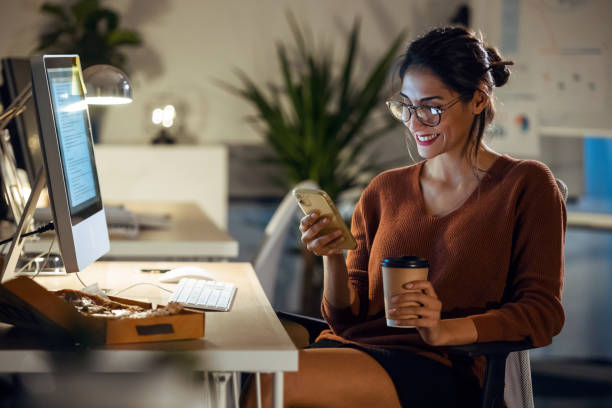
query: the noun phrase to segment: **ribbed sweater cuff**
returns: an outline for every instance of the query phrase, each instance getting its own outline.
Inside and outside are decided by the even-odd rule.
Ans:
[[[324,295],[323,300],[323,311],[325,320],[333,327],[339,324],[342,325],[346,325],[346,324],[354,321],[356,317],[352,312],[350,306],[341,308],[338,308],[330,304]]]
[[[477,330],[477,342],[479,343],[497,341],[504,338],[504,327],[500,318],[491,313],[487,313],[479,315],[470,316]]]

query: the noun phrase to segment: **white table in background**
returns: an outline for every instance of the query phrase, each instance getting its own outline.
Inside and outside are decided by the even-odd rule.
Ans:
[[[120,235],[110,235],[110,251],[101,259],[122,261],[127,260],[165,260],[188,261],[214,261],[238,257],[238,242],[228,235],[226,231],[221,230],[201,209],[197,204],[188,202],[175,202],[149,201],[143,202],[133,201],[122,204],[128,209],[134,212],[148,214],[170,214],[170,225],[168,229],[141,229],[136,237],[132,238]],[[31,253],[40,253],[48,251],[51,240],[49,232],[39,239],[26,242],[25,249]],[[59,251],[56,241],[54,245],[54,252]]]
[[[567,212],[567,227],[582,228],[612,232],[612,214],[598,213],[572,212]]]

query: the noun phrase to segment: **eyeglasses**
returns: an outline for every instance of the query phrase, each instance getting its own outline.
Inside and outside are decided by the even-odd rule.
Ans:
[[[392,99],[387,101],[386,104],[394,118],[405,124],[410,121],[413,110],[420,123],[426,126],[433,127],[437,126],[441,120],[442,113],[449,109],[459,101],[462,97],[459,97],[444,105],[435,107],[431,106],[413,106],[397,100]]]

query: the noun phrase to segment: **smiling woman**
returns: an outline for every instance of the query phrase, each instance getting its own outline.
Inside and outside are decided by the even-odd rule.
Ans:
[[[456,361],[437,347],[482,342],[529,340],[535,348],[548,344],[563,326],[564,314],[560,299],[563,270],[563,252],[566,215],[564,201],[550,170],[539,162],[516,159],[493,151],[481,140],[485,128],[493,119],[492,90],[506,83],[510,73],[496,49],[486,47],[469,29],[455,27],[436,29],[410,44],[400,67],[401,93],[387,103],[393,115],[406,126],[424,160],[414,165],[387,171],[374,178],[363,192],[352,216],[351,231],[357,242],[357,249],[348,252],[347,260],[338,250],[337,234],[323,232],[328,218],[317,214],[301,219],[302,242],[309,251],[323,256],[325,269],[322,314],[331,329],[322,332],[316,342],[300,352],[300,372],[286,374],[286,406],[345,406],[478,407],[479,390],[484,372],[484,360]],[[415,256],[429,261],[428,279],[411,282],[411,290],[391,298],[385,308],[381,263],[388,258]],[[387,324],[387,318],[394,322],[393,328]]]

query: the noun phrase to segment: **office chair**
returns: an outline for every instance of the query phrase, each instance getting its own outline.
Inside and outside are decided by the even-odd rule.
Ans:
[[[481,392],[481,408],[503,408],[505,402],[508,408],[534,408],[529,353],[529,349],[534,348],[527,340],[517,342],[499,342],[479,343],[457,346],[440,347],[440,350],[453,355],[473,358],[485,355],[486,361],[486,368],[484,382]],[[294,340],[297,347],[301,346],[304,342],[313,343],[321,332],[329,327],[324,320],[291,313],[276,311],[279,319],[301,325],[307,330],[307,334],[296,331],[303,338]],[[568,189],[565,183],[561,179],[556,179],[558,187],[564,200],[567,201]]]
[[[290,190],[285,196],[269,221],[265,229],[264,238],[257,252],[253,259],[252,264],[267,297],[272,305],[274,303],[274,296],[275,284],[278,276],[279,264],[286,236],[299,208],[297,203]],[[315,189],[319,186],[313,181],[308,180],[299,183],[294,187]]]

